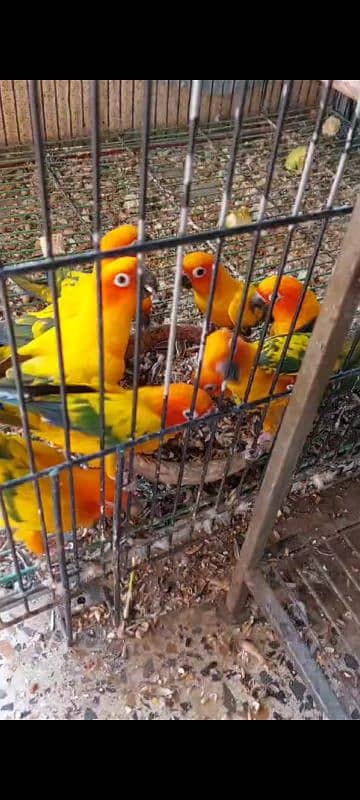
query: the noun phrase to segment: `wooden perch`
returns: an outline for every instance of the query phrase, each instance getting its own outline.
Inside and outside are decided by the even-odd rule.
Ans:
[[[155,457],[136,455],[134,466],[136,473],[152,483],[156,483],[156,469],[157,461]],[[203,462],[198,460],[185,464],[181,486],[199,486],[202,480],[203,468]],[[180,472],[180,463],[161,461],[159,479],[160,483],[170,486],[178,484]],[[214,483],[220,481],[223,477],[226,466],[226,459],[214,460],[209,463],[205,480],[205,484]],[[233,455],[228,472],[229,477],[241,472],[246,468],[247,464],[244,453]]]
[[[170,330],[170,326],[167,325],[156,328],[142,331],[141,348],[142,352],[149,352],[167,346]],[[202,329],[196,326],[177,326],[177,341],[181,341],[196,345],[200,344]],[[126,359],[131,359],[134,354],[135,337],[133,335],[130,339]]]
[[[349,98],[356,101],[360,101],[360,80],[333,80],[333,88]],[[326,80],[322,80],[321,83],[326,84],[327,82]]]

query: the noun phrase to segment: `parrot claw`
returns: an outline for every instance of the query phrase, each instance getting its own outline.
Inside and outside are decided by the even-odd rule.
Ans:
[[[245,450],[245,460],[251,463],[255,463],[260,460],[262,456],[269,452],[270,449],[273,442],[273,435],[270,433],[262,432],[258,438],[255,445],[253,444],[248,444]]]

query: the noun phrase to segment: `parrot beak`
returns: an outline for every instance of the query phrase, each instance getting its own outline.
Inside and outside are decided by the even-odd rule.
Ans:
[[[232,361],[228,368],[228,372],[227,381],[239,381],[240,379],[240,370],[238,366],[233,362]]]
[[[190,280],[185,273],[184,275],[183,273],[182,282],[182,287],[188,290],[192,289],[192,285]]]
[[[143,284],[144,288],[148,293],[152,294],[157,291],[158,286],[156,278],[154,274],[149,270],[146,267],[143,272]]]
[[[251,309],[255,312],[255,311],[259,311],[263,313],[265,315],[267,307],[267,303],[266,302],[261,295],[257,292],[256,292],[252,298],[250,302]]]

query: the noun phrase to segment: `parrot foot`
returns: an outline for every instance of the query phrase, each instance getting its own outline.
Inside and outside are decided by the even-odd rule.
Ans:
[[[245,458],[248,462],[252,463],[256,463],[262,456],[270,451],[272,443],[274,438],[272,434],[267,432],[262,432],[258,438],[255,444],[248,444],[245,450]]]

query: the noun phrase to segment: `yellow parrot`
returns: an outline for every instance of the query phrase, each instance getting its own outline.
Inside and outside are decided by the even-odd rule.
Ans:
[[[70,386],[67,400],[71,439],[71,452],[86,455],[96,454],[100,447],[100,399],[98,393],[87,393],[71,394]],[[41,396],[41,388],[39,385],[39,396],[36,395],[36,387],[32,387],[26,404],[29,414],[29,424],[33,434],[63,449],[65,445],[61,404],[59,395]],[[105,395],[105,447],[109,448],[122,445],[130,440],[133,402],[133,391],[121,389],[118,393]],[[164,386],[145,386],[138,389],[138,399],[136,437],[138,439],[161,430],[164,395]],[[170,428],[184,423],[189,417],[194,389],[192,385],[180,383],[170,385],[165,427]],[[17,393],[13,390],[7,390],[0,385],[0,421],[10,422],[12,406],[18,406]],[[200,390],[197,397],[194,417],[206,415],[213,410],[213,402],[207,393]],[[148,453],[156,451],[159,446],[159,439],[138,445],[135,452]],[[114,477],[114,458],[110,457],[107,460],[107,473]],[[163,440],[171,439],[175,434],[167,434]]]
[[[105,382],[107,386],[115,387],[123,377],[125,366],[125,355],[129,340],[131,325],[136,309],[137,285],[137,258],[123,258],[109,261],[102,270],[103,319],[104,331],[104,360]],[[64,361],[65,379],[67,383],[87,385],[96,389],[99,385],[99,350],[97,316],[97,289],[96,274],[88,275],[86,287],[78,297],[76,312],[69,316],[66,311],[60,314],[60,321]],[[51,328],[19,349],[18,354],[24,381],[28,383],[58,383],[60,379],[55,328]],[[154,286],[154,277],[145,270],[145,285]],[[12,369],[8,369],[6,373],[7,377],[12,377]]]
[[[192,288],[195,302],[200,312],[204,315],[206,314],[209,297],[215,257],[212,253],[192,252],[185,256],[183,263],[184,279],[184,285]],[[244,289],[244,280],[233,278],[228,270],[224,265],[220,264],[218,274],[211,316],[211,321],[215,326],[234,328],[234,323],[229,313],[229,307],[236,296],[240,304]],[[266,305],[262,297],[258,294],[256,286],[250,285],[242,321],[242,330],[246,331],[259,324],[265,315]]]
[[[285,164],[285,169],[290,172],[302,172],[303,168],[304,168],[307,151],[307,146],[299,146],[290,152],[286,159]]]
[[[44,549],[40,518],[34,483],[30,482],[3,489],[4,502],[10,526],[15,539],[24,542],[32,553],[43,555]],[[86,469],[76,465],[72,468],[74,485],[76,516],[76,524],[80,527],[92,526],[100,518],[100,469]],[[25,441],[22,436],[10,435],[0,432],[0,480],[2,484],[30,475],[30,469]],[[33,448],[36,470],[41,471],[60,465],[63,461],[63,455],[47,444],[35,440]],[[61,513],[63,533],[72,531],[69,470],[59,471]],[[47,534],[53,534],[56,530],[52,499],[51,478],[43,477],[38,480],[40,490]],[[114,503],[114,482],[106,478],[105,485],[105,510],[111,516]],[[124,509],[127,502],[127,495],[125,491],[122,501]],[[0,512],[0,525],[5,526]]]
[[[54,326],[54,312],[51,300],[51,292],[47,284],[35,282],[25,277],[13,275],[12,279],[24,292],[48,304],[43,310],[31,311],[14,321],[15,336],[18,347],[22,346]],[[71,270],[59,269],[56,274],[60,294],[58,302],[60,315],[64,318],[76,314],[80,298],[91,282],[91,277],[89,273]],[[102,238],[100,248],[103,253],[117,248],[129,246],[136,241],[138,233],[136,227],[132,225],[123,225],[110,231]],[[152,311],[152,300],[150,295],[144,297],[142,311],[146,319]],[[4,323],[0,327],[0,343],[6,346],[8,339],[6,327]],[[0,360],[10,357],[10,348],[3,346],[0,350]],[[112,259],[104,259],[101,266],[106,266]]]
[[[225,388],[224,381],[232,343],[232,334],[227,330],[220,330],[208,335],[200,378],[200,387],[214,395],[220,393],[221,388]],[[275,374],[282,358],[286,342],[287,336],[268,337],[264,342],[249,394],[247,398],[247,403],[255,403],[269,397]],[[229,377],[226,382],[226,387],[236,404],[240,405],[244,402],[251,373],[258,353],[259,343],[245,341],[242,337],[238,337],[235,352],[230,367]],[[291,339],[272,395],[287,393],[294,385],[311,337],[311,333],[294,333]],[[268,406],[263,425],[263,433],[259,440],[260,454],[263,445],[273,439],[280,425],[289,397],[272,400]],[[347,341],[334,367],[334,373],[341,370],[350,352],[353,342]],[[348,369],[360,366],[360,342],[351,357]]]
[[[271,334],[275,336],[289,333],[292,321],[295,315],[303,290],[303,284],[295,277],[291,275],[285,275],[281,279],[276,301],[272,312],[273,322],[271,330]],[[313,290],[307,288],[302,304],[295,328],[295,332],[311,332],[313,328],[320,311],[321,306]],[[257,290],[268,306],[271,303],[277,281],[277,275],[271,275],[258,284]]]

